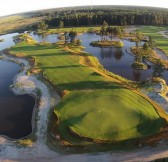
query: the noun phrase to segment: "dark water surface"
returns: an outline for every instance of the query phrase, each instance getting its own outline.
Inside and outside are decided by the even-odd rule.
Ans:
[[[6,61],[0,60],[0,135],[5,135],[11,138],[17,139],[20,138],[24,137],[28,135],[32,132],[32,127],[31,122],[33,109],[35,104],[35,102],[34,98],[28,95],[16,95],[8,88],[13,84],[13,80],[15,76],[19,71],[21,67],[15,63],[10,62]],[[2,36],[0,36],[0,39],[5,39],[5,41],[0,43],[0,50],[2,50],[9,47],[14,45],[15,44],[12,40],[12,36],[17,35],[17,33],[15,34],[10,34]]]
[[[107,48],[93,47],[89,45],[90,43],[91,42],[100,39],[100,36],[98,36],[95,34],[90,34],[86,33],[79,37],[82,41],[82,45],[86,47],[85,51],[97,57],[102,65],[104,66],[104,68],[114,73],[124,77],[130,80],[137,81],[145,80],[146,79],[150,77],[152,77],[153,69],[152,67],[146,70],[135,70],[131,68],[131,66],[134,61],[134,57],[127,52],[127,49],[131,47],[131,46],[135,46],[135,42],[131,42],[127,40],[123,40],[123,41],[125,45],[123,48],[114,48],[116,47]],[[163,77],[167,82],[168,84],[168,71],[165,71],[163,75],[165,75]],[[162,58],[167,58],[164,53],[159,50],[157,50],[157,51]]]

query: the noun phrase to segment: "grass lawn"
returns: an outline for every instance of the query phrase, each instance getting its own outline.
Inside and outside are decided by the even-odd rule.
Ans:
[[[43,45],[37,46],[37,45],[21,43],[11,48],[10,52],[14,54],[22,53],[22,55],[34,57],[39,67],[44,71],[44,75],[62,90],[68,90],[71,92],[64,96],[60,103],[56,107],[54,111],[58,116],[59,120],[58,129],[62,139],[71,143],[76,144],[81,143],[81,139],[74,136],[69,132],[69,127],[75,132],[83,136],[102,140],[119,141],[126,139],[129,139],[146,136],[156,133],[163,126],[163,119],[158,114],[153,106],[145,99],[132,91],[112,82],[108,77],[102,76],[89,67],[79,64],[81,57],[87,57],[87,55],[74,54],[64,51],[63,48],[53,45]]]
[[[168,56],[168,38],[166,38],[157,32],[168,30],[168,27],[160,27],[150,26],[146,26],[144,27],[143,27],[137,30],[139,31],[145,34],[145,35],[152,36],[153,39],[155,40],[157,47],[165,51]]]
[[[66,32],[64,31],[69,32],[73,30],[77,32],[77,33],[90,32],[95,32],[100,30],[100,27],[93,27],[89,26],[91,27],[69,27],[58,29],[60,28],[51,29],[47,29],[49,30],[45,31],[45,34],[50,34],[59,33],[63,33]],[[42,31],[41,31],[42,33],[44,32]]]

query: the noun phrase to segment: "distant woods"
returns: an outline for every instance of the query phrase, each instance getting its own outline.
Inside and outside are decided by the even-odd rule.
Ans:
[[[134,7],[136,8],[131,7],[115,8],[108,8],[103,7],[105,8],[86,9],[82,9],[78,8],[69,10],[62,10],[57,11],[57,10],[50,12],[45,12],[44,14],[47,15],[45,21],[45,23],[51,27],[57,27],[61,28],[62,27],[83,26],[89,26],[102,25],[103,21],[105,21],[110,25],[119,25],[123,26],[128,25],[168,25],[168,11],[164,9],[152,8],[142,8]],[[41,14],[33,16],[40,17],[38,16],[43,16],[43,12]]]

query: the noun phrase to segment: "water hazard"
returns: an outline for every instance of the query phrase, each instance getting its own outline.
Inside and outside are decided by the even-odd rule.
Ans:
[[[28,95],[15,95],[10,89],[10,85],[14,84],[13,83],[13,80],[15,76],[19,71],[21,67],[15,63],[10,62],[8,61],[0,60],[0,135],[4,135],[9,137],[11,138],[18,139],[24,137],[28,135],[32,132],[32,122],[31,124],[33,110],[35,103],[35,102],[34,98]],[[17,35],[17,33],[13,34],[10,34],[2,36],[0,36],[0,39],[4,39],[5,41],[0,43],[0,50],[2,50],[6,48],[8,48],[14,45],[12,38],[15,35]]]

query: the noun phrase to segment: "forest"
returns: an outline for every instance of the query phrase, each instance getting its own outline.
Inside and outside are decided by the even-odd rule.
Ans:
[[[51,27],[60,27],[60,25],[65,27],[80,26],[95,26],[102,25],[103,21],[107,21],[109,25],[119,25],[123,26],[128,25],[160,25],[158,26],[168,25],[168,10],[166,9],[157,8],[143,7],[123,7],[105,6],[97,7],[99,6],[94,6],[89,8],[87,7],[83,7],[67,8],[48,10],[41,12],[37,13],[32,17],[37,17],[46,16],[45,20],[44,20],[46,24],[47,24]]]

